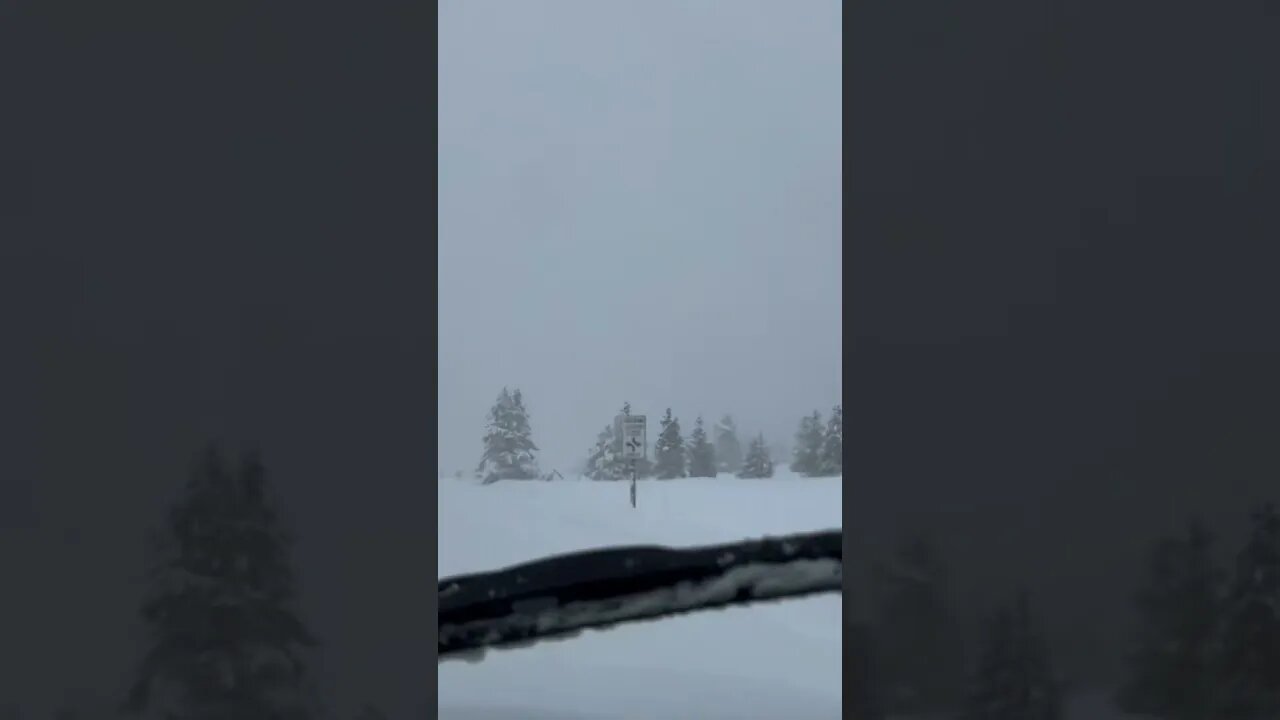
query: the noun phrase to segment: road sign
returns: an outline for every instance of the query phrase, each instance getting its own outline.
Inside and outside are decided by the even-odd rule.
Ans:
[[[628,460],[636,460],[645,458],[647,448],[646,425],[646,415],[629,415],[622,418],[622,458]]]

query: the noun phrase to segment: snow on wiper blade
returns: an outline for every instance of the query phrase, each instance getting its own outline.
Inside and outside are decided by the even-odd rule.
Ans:
[[[657,546],[617,547],[559,555],[489,573],[453,577],[439,581],[438,661],[456,658],[478,661],[486,648],[520,646],[574,635],[583,630],[737,604],[841,591],[842,573],[842,530],[833,530],[692,548],[668,548]]]

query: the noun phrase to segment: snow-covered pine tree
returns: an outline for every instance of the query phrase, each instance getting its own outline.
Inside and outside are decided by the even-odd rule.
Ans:
[[[827,423],[819,456],[817,474],[824,476],[833,476],[842,475],[843,447],[842,441],[843,427],[842,405],[836,405]]]
[[[599,434],[585,464],[584,475],[593,480],[615,480],[620,479],[617,474],[617,463],[615,458],[617,454],[616,441],[616,434],[612,425],[607,425]]]
[[[1217,717],[1244,720],[1274,719],[1280,716],[1280,518],[1273,504],[1268,503],[1254,512],[1252,533],[1237,559],[1235,571],[1226,600],[1221,654],[1222,704]]]
[[[686,477],[686,452],[678,420],[673,415],[669,407],[660,423],[661,430],[654,447],[654,474],[659,479],[671,479]]]
[[[815,410],[812,414],[801,419],[798,431],[796,435],[790,468],[793,472],[803,475],[814,475],[819,471],[821,455],[825,438],[825,432],[820,413]]]
[[[741,444],[738,439],[736,426],[731,416],[725,414],[716,425],[714,446],[719,472],[734,474],[740,469],[743,459]]]
[[[749,443],[747,454],[737,475],[740,478],[749,479],[772,478],[774,469],[773,464],[769,456],[767,446],[761,433]]]
[[[1062,720],[1062,699],[1051,666],[1047,644],[1032,620],[1026,592],[1019,595],[1014,609],[1002,608],[993,617],[981,645],[976,676],[963,716],[967,720]]]
[[[495,404],[490,410],[484,440],[484,454],[475,474],[487,484],[507,479],[524,480],[538,479],[539,475],[535,454],[538,449],[531,439],[531,428],[520,390],[510,392],[504,387]]]
[[[265,469],[256,453],[244,454],[237,468],[229,468],[219,449],[210,447],[195,465],[184,494],[169,514],[167,526],[153,538],[158,559],[150,575],[152,585],[140,611],[153,637],[125,707],[135,712],[185,720],[304,720],[315,716],[314,699],[306,688],[303,651],[316,642],[298,614],[294,569],[289,556],[291,539],[282,526],[268,486]]]
[[[703,419],[699,414],[696,420],[694,429],[691,434],[688,451],[689,457],[689,477],[717,477],[714,446],[709,442],[704,426]]]
[[[1182,536],[1161,540],[1150,553],[1146,583],[1136,596],[1139,625],[1123,685],[1117,695],[1117,706],[1128,713],[1172,720],[1209,720],[1215,716],[1216,656],[1224,577],[1212,559],[1212,536],[1201,523],[1192,521]]]

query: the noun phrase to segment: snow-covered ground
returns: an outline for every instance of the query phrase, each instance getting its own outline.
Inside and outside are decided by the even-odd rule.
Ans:
[[[631,624],[526,648],[489,652],[481,663],[448,662],[438,666],[440,719],[445,720],[604,720],[644,718],[697,718],[701,720],[817,720],[842,716],[841,597],[831,595]],[[552,554],[603,546],[653,543],[676,546],[711,544],[762,536],[841,527],[842,479],[798,478],[782,468],[773,480],[741,480],[732,477],[639,482],[637,509],[629,506],[629,484],[568,479],[549,482],[506,482],[482,487],[473,481],[441,478],[439,484],[439,571],[441,576],[495,569]],[[1107,692],[1083,692],[1068,700],[1068,720],[1123,720],[1124,716],[1111,707]]]
[[[638,718],[760,719],[815,720],[841,717],[841,597],[826,596],[722,610],[589,632],[568,640],[488,653],[481,663],[448,662],[438,666],[440,719],[449,720],[570,720]],[[625,544],[703,545],[771,535],[841,527],[842,485],[840,478],[799,478],[782,469],[773,480],[741,480],[732,477],[639,482],[638,508],[629,507],[629,484],[591,481],[507,482],[482,487],[473,482],[441,477],[439,485],[439,571],[442,576],[494,569],[547,555],[594,547]]]

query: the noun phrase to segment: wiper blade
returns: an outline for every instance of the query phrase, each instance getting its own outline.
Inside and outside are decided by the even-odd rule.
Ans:
[[[487,648],[520,646],[575,635],[583,630],[725,606],[840,591],[843,571],[841,529],[692,548],[669,548],[658,546],[615,547],[560,555],[492,572],[447,578],[438,582],[439,616],[438,661],[453,659],[480,660]]]

